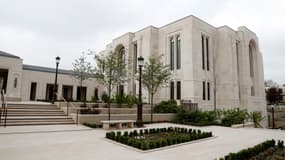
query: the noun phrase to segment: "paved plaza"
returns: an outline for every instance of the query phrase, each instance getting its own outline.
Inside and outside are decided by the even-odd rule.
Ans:
[[[213,138],[208,140],[202,141],[195,143],[183,145],[146,153],[142,153],[130,148],[110,142],[104,138],[106,131],[102,129],[91,129],[87,127],[79,125],[64,125],[42,126],[28,126],[0,128],[0,154],[1,160],[86,160],[173,160],[177,159],[182,160],[212,160],[222,156],[230,152],[235,152],[245,148],[250,147],[268,139],[278,139],[285,140],[285,131],[264,129],[246,128],[236,129],[225,127],[216,126],[202,127],[196,127],[172,124],[170,123],[163,123],[159,124],[146,125],[147,128],[177,126],[190,128],[197,128],[206,131],[212,131],[217,138]]]

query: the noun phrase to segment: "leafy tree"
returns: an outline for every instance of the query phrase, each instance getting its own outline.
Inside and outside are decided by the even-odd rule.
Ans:
[[[151,123],[153,120],[153,99],[154,95],[161,86],[165,84],[170,80],[171,76],[171,72],[169,68],[169,65],[165,65],[160,61],[161,57],[162,56],[158,56],[154,55],[149,58],[148,62],[146,62],[144,69],[142,72],[142,84],[147,90],[150,98],[151,110]]]
[[[282,100],[282,89],[280,88],[275,87],[271,87],[267,89],[266,92],[266,99],[269,104],[275,104]]]
[[[87,61],[87,57],[86,57],[84,52],[82,52],[82,55],[72,63],[73,67],[73,77],[78,80],[79,80],[80,86],[80,91],[81,97],[83,94],[83,81],[84,81],[94,76],[92,67],[90,62]],[[86,105],[86,95],[82,100],[84,101],[84,105]]]
[[[101,54],[99,55],[95,55],[95,59],[96,63],[95,72],[97,75],[97,81],[102,84],[103,84],[107,91],[108,99],[107,103],[108,107],[108,116],[109,120],[111,119],[110,110],[110,96],[111,98],[113,88],[118,85],[122,84],[127,80],[126,78],[127,74],[126,69],[126,65],[119,56],[119,55],[112,52],[108,53],[110,54],[105,55]]]

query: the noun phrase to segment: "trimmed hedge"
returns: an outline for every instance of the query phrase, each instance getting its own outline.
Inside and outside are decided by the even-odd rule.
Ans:
[[[191,124],[191,123],[195,125],[195,124],[199,125],[200,124],[201,126],[206,125],[216,124],[215,121],[215,112],[213,111],[199,111],[189,112],[185,110],[181,110],[176,114],[175,121],[175,122],[185,124]]]
[[[259,153],[263,152],[271,147],[275,147],[275,140],[268,140],[260,144],[256,145],[253,147],[246,149],[244,149],[236,153],[230,153],[223,158],[220,158],[220,160],[242,160],[249,159],[253,157],[258,155]],[[280,144],[281,146],[281,141]]]
[[[167,128],[153,128],[147,129],[135,130],[128,132],[126,131],[123,133],[119,131],[117,132],[111,131],[113,132],[107,132],[106,134],[106,138],[116,141],[123,144],[137,148],[142,150],[146,150],[158,148],[187,142],[205,138],[212,137],[212,132],[203,132],[200,130],[183,128],[175,127],[171,127]]]
[[[180,106],[178,106],[176,101],[174,100],[171,100],[167,101],[162,101],[154,107],[153,111],[155,112],[153,113],[176,113],[180,110]]]

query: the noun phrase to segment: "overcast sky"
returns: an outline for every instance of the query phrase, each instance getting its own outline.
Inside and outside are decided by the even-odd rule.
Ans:
[[[72,69],[72,63],[75,58],[79,57],[81,52],[90,49],[98,52],[104,49],[106,44],[111,42],[112,39],[127,32],[134,32],[147,26],[151,25],[159,27],[173,21],[192,14],[217,27],[227,25],[236,30],[238,26],[246,26],[257,34],[259,38],[260,48],[263,54],[264,64],[265,79],[271,79],[281,84],[285,83],[285,10],[285,4],[284,0],[272,0],[268,1],[256,0],[148,0],[0,0],[0,50],[17,55],[24,59],[24,64],[38,65],[43,66],[54,67],[55,63],[55,57],[59,55],[62,59],[60,65],[61,68]]]

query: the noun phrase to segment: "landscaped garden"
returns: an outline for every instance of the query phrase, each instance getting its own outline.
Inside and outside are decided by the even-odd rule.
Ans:
[[[277,143],[277,146],[275,140],[269,140],[247,149],[244,149],[236,153],[231,153],[227,155],[223,158],[220,158],[220,160],[284,160],[285,155],[284,142],[279,140]]]
[[[175,127],[170,127],[168,128],[154,128],[137,130],[129,131],[131,132],[126,131],[122,133],[121,131],[114,132],[114,131],[106,133],[106,138],[113,140],[117,142],[143,150],[149,150],[162,147],[174,145],[201,139],[212,137],[212,132],[204,132],[200,130],[183,128]]]
[[[260,127],[259,123],[263,120],[261,113],[257,112],[248,112],[247,110],[243,110],[238,108],[229,109],[227,110],[205,111],[198,110],[190,112],[177,105],[176,101],[172,100],[169,101],[163,101],[155,106],[154,108],[154,112],[157,113],[175,113],[176,115],[174,121],[176,123],[183,124],[187,124],[197,126],[218,125],[231,127],[229,126],[236,124],[242,124],[248,121],[253,122],[255,126],[256,127]]]

